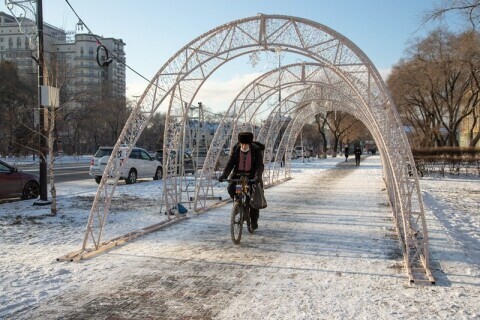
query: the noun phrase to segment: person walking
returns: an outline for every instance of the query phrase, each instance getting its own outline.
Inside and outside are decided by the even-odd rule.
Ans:
[[[348,162],[349,151],[349,147],[347,145],[344,150],[345,160],[345,162]]]
[[[263,187],[262,175],[264,170],[263,157],[263,151],[266,147],[261,143],[253,140],[253,134],[250,132],[240,132],[238,135],[238,143],[234,146],[224,170],[219,178],[220,183],[225,180],[231,175],[231,179],[239,179],[242,174],[247,175],[248,179],[254,180],[261,183],[262,187]],[[250,214],[253,230],[258,229],[259,209],[250,208]],[[231,198],[234,199],[236,182],[230,182],[227,188],[227,190]]]
[[[360,147],[358,146],[356,146],[354,150],[355,159],[356,163],[356,166],[359,166],[360,165],[360,161],[362,152]]]

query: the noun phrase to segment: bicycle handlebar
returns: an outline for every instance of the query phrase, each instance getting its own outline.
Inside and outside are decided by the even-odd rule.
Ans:
[[[226,179],[223,181],[232,182],[242,182],[245,180],[241,179]],[[256,180],[254,179],[248,179],[245,181],[249,184],[255,184],[256,182]]]

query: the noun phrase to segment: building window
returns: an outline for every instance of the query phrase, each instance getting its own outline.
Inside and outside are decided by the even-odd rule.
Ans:
[[[21,38],[19,37],[17,37],[17,48],[21,48]]]
[[[83,56],[84,54],[84,50],[82,46],[80,49],[80,56]]]
[[[94,51],[93,47],[90,47],[89,50],[89,56],[92,57],[93,57],[94,53]]]

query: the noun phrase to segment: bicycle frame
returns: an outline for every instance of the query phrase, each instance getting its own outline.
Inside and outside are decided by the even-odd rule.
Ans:
[[[240,202],[244,205],[248,203],[247,202],[249,196],[248,191],[249,193],[249,189],[248,180],[244,177],[239,178],[241,179],[232,179],[229,181],[234,182],[240,182],[241,189],[239,193],[236,189],[235,201]]]

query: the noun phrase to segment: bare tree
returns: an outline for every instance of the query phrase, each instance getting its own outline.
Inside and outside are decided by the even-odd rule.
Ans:
[[[78,122],[81,136],[80,139],[85,141],[89,145],[94,146],[95,151],[100,146],[111,146],[116,142],[130,113],[130,109],[126,104],[125,99],[119,98],[105,98],[107,99],[85,102],[83,103],[80,112],[85,117]]]
[[[138,140],[137,144],[148,150],[152,150],[153,151],[158,149],[162,149],[163,145],[164,130],[165,124],[165,113],[155,113],[147,126]]]
[[[478,85],[478,53],[480,49],[480,43],[478,35],[473,32],[466,32],[458,36],[442,29],[438,29],[430,33],[428,37],[413,43],[408,52],[407,57],[395,65],[387,81],[396,104],[399,108],[403,119],[417,130],[417,138],[421,146],[458,146],[458,133],[463,121],[472,114],[478,106],[480,89]]]
[[[360,145],[360,142],[367,140],[372,140],[372,137],[369,131],[366,127],[363,122],[359,121],[355,121],[352,125],[345,133],[343,137],[343,140],[351,142],[355,142],[355,144]]]
[[[334,139],[333,144],[333,151],[332,156],[336,158],[339,145],[343,140],[343,139],[350,129],[354,126],[358,119],[349,114],[344,112],[337,111],[335,112],[328,112],[324,115],[322,114],[318,114],[319,118],[326,122],[326,124],[330,130],[332,135]]]
[[[426,13],[424,17],[424,24],[428,22],[436,22],[441,20],[445,20],[445,18],[449,13],[461,15],[470,24],[473,29],[477,29],[479,25],[480,21],[480,0],[451,0],[449,1],[443,1],[443,3],[437,6],[433,9]]]
[[[45,114],[45,120],[46,124],[45,128],[47,145],[47,149],[48,157],[40,152],[40,157],[45,157],[48,162],[49,181],[51,198],[51,214],[55,215],[58,211],[57,204],[57,198],[55,180],[55,162],[57,158],[57,154],[55,148],[56,143],[58,143],[57,124],[60,110],[64,108],[67,103],[60,104],[60,95],[59,93],[66,80],[66,63],[54,52],[48,52],[44,60],[44,82],[47,87],[49,87],[49,106],[44,106]],[[55,92],[58,89],[57,95],[54,94],[50,95],[51,92]]]
[[[10,62],[0,62],[0,110],[2,117],[0,128],[0,135],[2,138],[0,141],[0,154],[9,154],[24,155],[35,148],[36,144],[36,133],[33,129],[34,125],[33,110],[37,93],[35,87],[20,77],[16,66]]]
[[[421,76],[416,72],[420,67],[416,61],[407,61],[403,60],[394,67],[387,81],[389,87],[396,105],[402,118],[404,124],[413,128],[414,144],[423,147],[430,147],[435,144],[441,144],[436,134],[439,133],[438,126],[429,95],[424,93],[424,86],[418,85],[424,82]]]

